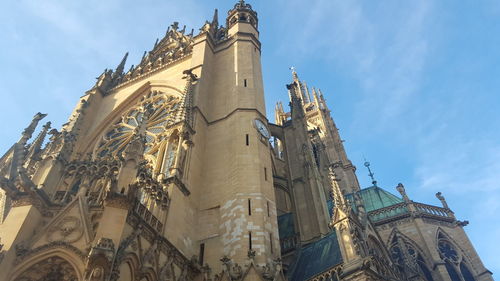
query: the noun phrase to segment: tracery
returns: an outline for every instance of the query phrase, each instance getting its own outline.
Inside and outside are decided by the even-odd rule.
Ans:
[[[411,243],[396,233],[391,240],[390,251],[392,258],[400,270],[402,272],[409,277],[414,278],[414,276],[420,276],[420,279],[426,281],[434,281],[432,274],[428,266],[425,261],[423,254]]]
[[[98,157],[105,157],[110,156],[120,158],[128,144],[134,139],[134,136],[141,135],[144,137],[144,157],[154,169],[155,172],[164,171],[168,171],[168,165],[172,166],[178,144],[173,143],[179,139],[171,139],[172,132],[171,127],[179,121],[180,98],[175,96],[156,91],[154,91],[143,97],[138,104],[125,112],[121,117],[103,136],[97,148],[95,155]],[[172,146],[167,144],[172,141]]]
[[[451,241],[447,238],[441,232],[438,235],[437,245],[438,251],[445,264],[446,269],[452,281],[475,281],[474,277],[466,263],[465,257],[458,251]]]

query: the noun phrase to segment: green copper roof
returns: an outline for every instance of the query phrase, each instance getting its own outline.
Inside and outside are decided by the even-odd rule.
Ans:
[[[360,195],[364,203],[365,209],[367,213],[387,207],[396,205],[404,202],[402,199],[383,189],[377,186],[373,186],[360,190]],[[370,220],[373,222],[379,221],[405,213],[409,212],[406,205],[402,205],[383,212],[378,212],[370,214],[369,215]],[[351,202],[351,206],[354,212],[357,212],[354,201],[353,194],[347,194],[345,197]],[[333,210],[333,205],[332,200],[328,200],[327,205],[331,217]]]
[[[365,207],[366,211],[369,212],[397,204],[404,202],[402,199],[377,186],[371,186],[360,191],[361,199],[362,197]],[[352,202],[354,202],[353,195],[347,193],[346,198]]]
[[[303,281],[308,279],[329,269],[342,262],[342,258],[336,234],[335,229],[332,232],[323,238],[306,246],[301,250],[293,272],[292,271],[290,281]]]

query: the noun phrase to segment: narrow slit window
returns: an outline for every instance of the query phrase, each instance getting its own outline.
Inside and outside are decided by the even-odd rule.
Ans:
[[[248,215],[251,216],[251,199],[248,199]]]
[[[247,87],[247,79],[244,79],[244,87]]]
[[[252,233],[250,230],[248,234],[249,236],[249,250],[252,250]]]
[[[267,178],[267,169],[268,168],[264,167],[264,175],[265,181],[269,180]]]
[[[267,214],[269,218],[270,216],[270,210],[269,201],[265,202],[267,203]]]
[[[246,134],[246,145],[249,146],[249,134]]]
[[[269,233],[270,245],[271,255],[273,252],[273,237],[271,233]]]
[[[204,256],[205,244],[203,243],[200,244],[199,255],[199,264],[202,265],[203,265],[204,260]]]

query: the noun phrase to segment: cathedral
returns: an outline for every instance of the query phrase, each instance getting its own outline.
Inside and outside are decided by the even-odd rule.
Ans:
[[[463,228],[468,222],[458,220],[440,192],[436,193],[441,207],[412,201],[401,184],[391,191],[378,186],[374,179],[370,187],[361,187],[322,92],[306,85],[294,69],[282,94],[289,97],[289,105],[276,104],[274,120],[267,120],[264,98],[258,16],[249,3],[240,0],[228,12],[224,22],[219,22],[218,12],[195,33],[174,23],[137,64],[125,69],[127,54],[116,68],[104,70],[93,87],[82,95],[66,124],[57,129],[43,121],[47,114],[37,113],[8,151],[0,159],[0,281],[319,281],[364,280],[479,281],[493,280],[492,274],[483,264]]]

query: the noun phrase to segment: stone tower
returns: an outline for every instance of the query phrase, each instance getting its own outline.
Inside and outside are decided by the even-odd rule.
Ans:
[[[267,121],[265,110],[257,12],[241,0],[228,13],[224,24],[220,25],[217,9],[212,20],[205,23],[197,34],[174,22],[139,62],[126,70],[127,53],[114,70],[105,69],[93,87],[82,96],[66,124],[60,130],[52,128],[50,122],[38,127],[47,114],[37,113],[16,142],[0,159],[0,281],[62,280],[69,281],[127,280],[134,281],[223,281],[388,280],[491,280],[491,273],[485,269],[462,228],[466,224],[456,219],[440,193],[443,208],[411,201],[400,184],[401,199],[378,187],[361,188],[321,91],[308,88],[293,70],[291,83],[286,86],[290,100],[290,111],[286,112],[281,103],[276,106],[275,125]]]

